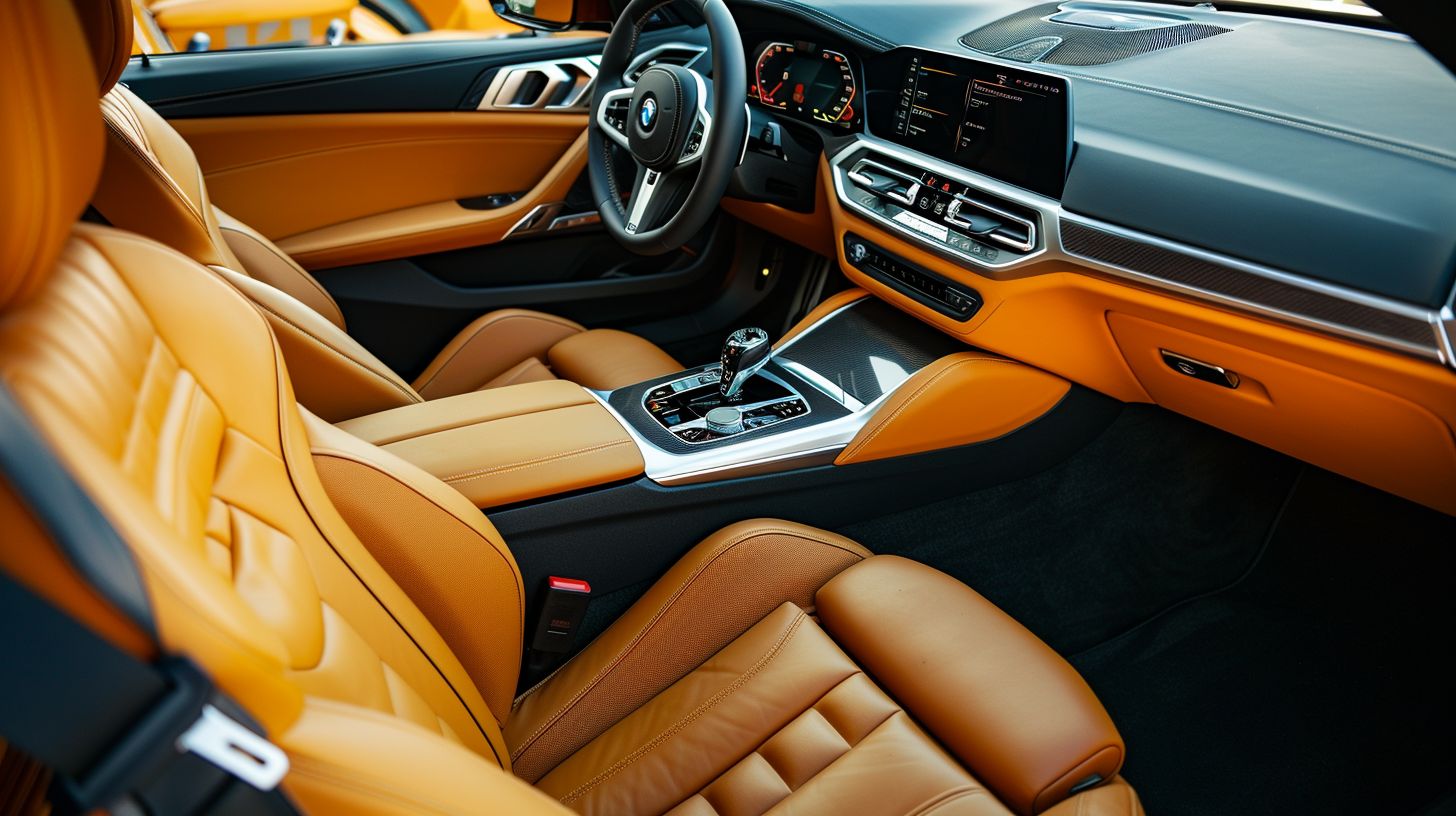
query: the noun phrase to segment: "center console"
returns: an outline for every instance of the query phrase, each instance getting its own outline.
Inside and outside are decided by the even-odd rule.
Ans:
[[[759,372],[743,381],[739,392],[725,396],[723,370],[736,371],[731,351],[719,362],[607,393],[593,392],[639,444],[647,477],[662,485],[688,484],[775,472],[829,463],[863,430],[878,407],[925,366],[965,346],[876,298],[858,297],[828,311],[763,355]]]

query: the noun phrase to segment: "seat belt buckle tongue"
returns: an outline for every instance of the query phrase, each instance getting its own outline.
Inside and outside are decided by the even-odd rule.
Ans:
[[[548,581],[531,646],[534,651],[557,654],[565,652],[571,648],[590,599],[591,586],[584,580],[551,576]]]
[[[259,790],[270,791],[279,784],[289,770],[289,761],[285,752],[260,735],[234,720],[210,704],[205,704],[196,722],[179,737],[176,744],[180,751],[193,753]]]

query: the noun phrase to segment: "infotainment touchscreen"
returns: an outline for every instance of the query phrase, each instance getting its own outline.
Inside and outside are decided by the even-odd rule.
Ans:
[[[1061,196],[1070,152],[1068,83],[1063,79],[1051,75],[927,51],[900,49],[878,61],[871,78],[877,82],[871,108],[871,130],[877,135],[913,149],[1048,196]],[[880,84],[898,81],[897,87]]]

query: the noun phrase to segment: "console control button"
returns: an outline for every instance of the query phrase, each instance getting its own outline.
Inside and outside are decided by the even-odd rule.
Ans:
[[[737,408],[724,406],[712,409],[706,413],[705,420],[707,429],[715,433],[728,435],[744,431],[744,418],[742,412]]]
[[[854,268],[886,283],[916,300],[942,313],[960,320],[969,319],[980,308],[982,301],[976,291],[898,257],[849,232],[845,237],[845,257]]]

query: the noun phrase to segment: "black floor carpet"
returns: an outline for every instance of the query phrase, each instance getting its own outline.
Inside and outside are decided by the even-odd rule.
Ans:
[[[1110,710],[1129,747],[1125,773],[1152,814],[1404,814],[1422,811],[1450,794],[1456,774],[1456,705],[1450,677],[1456,645],[1456,521],[1157,409],[1129,408],[1105,434],[1071,460],[1039,476],[843,530],[878,552],[898,552],[950,572],[1005,608],[1075,664]]]

